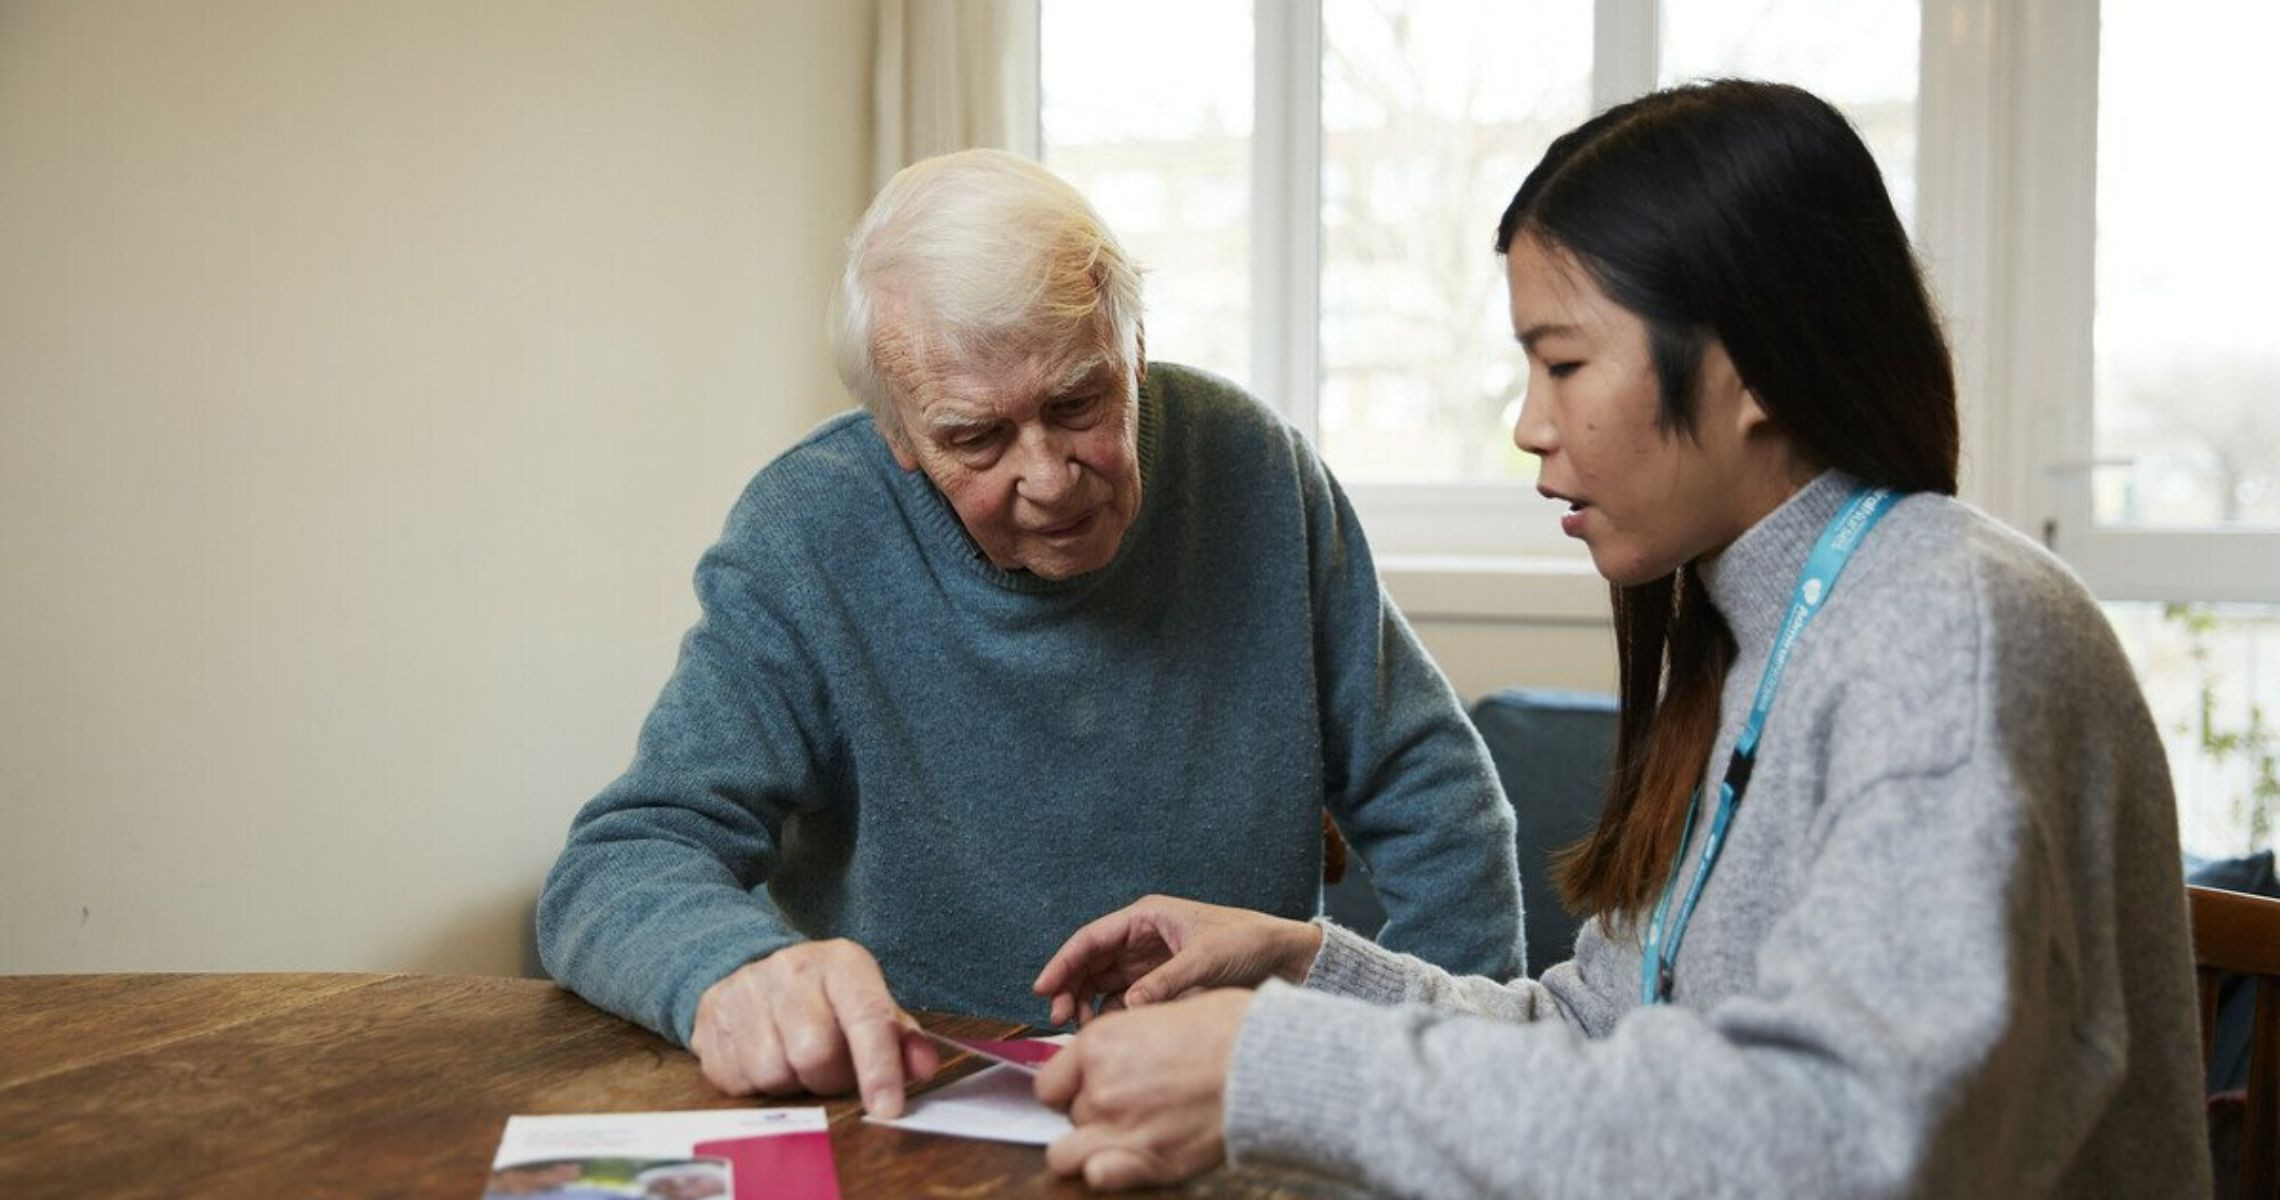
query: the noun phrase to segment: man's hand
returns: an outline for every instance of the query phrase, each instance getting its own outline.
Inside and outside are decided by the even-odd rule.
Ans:
[[[1271,976],[1301,983],[1322,943],[1323,932],[1316,926],[1240,909],[1157,895],[1145,898],[1080,928],[1055,954],[1032,985],[1034,993],[1052,998],[1051,1020],[1056,1024],[1089,1019],[1095,996],[1108,998],[1111,1006],[1135,1007],[1174,999],[1191,990],[1215,987],[1255,987]]]
[[[890,1119],[902,1114],[906,1085],[925,1080],[939,1067],[939,1054],[890,996],[877,963],[866,949],[851,941],[840,939],[792,945],[743,967],[712,985],[701,997],[690,1042],[707,1079],[726,1094],[844,1093],[858,1088],[869,1113]]]
[[[1040,1102],[1067,1111],[1075,1128],[1047,1148],[1047,1163],[1058,1175],[1081,1175],[1091,1187],[1106,1190],[1175,1183],[1216,1166],[1225,1158],[1223,1123],[1224,1097],[1235,1042],[1253,997],[1248,991],[1220,990],[1167,1004],[1100,1016],[1042,1068],[1034,1089]]]

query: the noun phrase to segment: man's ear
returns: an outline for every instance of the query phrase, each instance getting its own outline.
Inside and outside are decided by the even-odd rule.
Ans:
[[[874,426],[888,446],[898,466],[907,472],[919,470],[919,464],[898,417],[891,418],[873,410]]]

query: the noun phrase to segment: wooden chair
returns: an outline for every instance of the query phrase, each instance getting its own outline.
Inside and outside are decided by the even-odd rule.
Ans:
[[[2244,1199],[2280,1196],[2280,900],[2196,886],[2187,887],[2199,988],[2203,1058],[2206,1063],[2212,1054],[2220,975],[2237,974],[2255,977],[2256,998],[2250,1046],[2250,1070],[2236,1194]]]

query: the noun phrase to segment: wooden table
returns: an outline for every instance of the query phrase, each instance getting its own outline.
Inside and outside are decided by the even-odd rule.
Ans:
[[[331,974],[0,976],[0,1198],[230,1198],[433,1197],[478,1200],[508,1115],[722,1108],[742,1105],[711,1090],[690,1054],[543,981],[474,977]],[[842,1192],[848,1197],[1086,1196],[1082,1182],[1054,1178],[1037,1148],[924,1135],[865,1124],[853,1097],[825,1100]],[[1345,1197],[1355,1193],[1308,1175],[1223,1169],[1194,1181],[1176,1194],[1209,1197]],[[1004,1036],[1018,1027],[969,1017],[927,1017],[930,1027],[968,1036]],[[985,1065],[960,1055],[935,1078],[947,1083]]]

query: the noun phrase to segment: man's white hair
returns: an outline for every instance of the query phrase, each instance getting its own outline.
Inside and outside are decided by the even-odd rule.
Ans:
[[[944,349],[957,361],[973,362],[994,349],[1041,337],[1072,344],[1105,333],[1127,370],[1137,364],[1141,341],[1141,273],[1090,204],[1069,184],[1036,164],[1004,151],[977,149],[922,160],[899,171],[878,194],[850,237],[846,263],[832,304],[830,326],[839,376],[891,436],[902,436],[889,390],[877,364],[884,321],[893,323],[893,334],[927,350]]]

